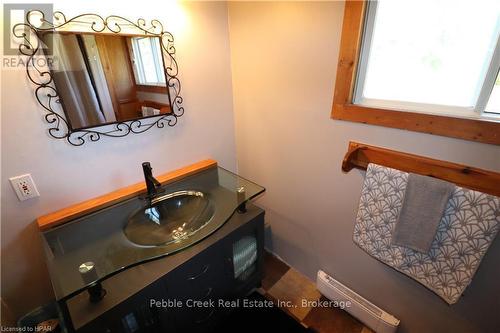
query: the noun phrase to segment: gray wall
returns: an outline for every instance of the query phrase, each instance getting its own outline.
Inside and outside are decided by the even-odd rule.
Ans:
[[[171,8],[171,1],[141,6],[139,11],[136,4],[121,2],[119,7],[111,1],[90,0],[76,4],[60,0],[54,5],[69,15],[88,12],[161,19],[175,34],[186,108],[186,114],[177,127],[119,139],[108,139],[76,148],[48,137],[42,111],[35,101],[23,70],[2,70],[2,152],[1,215],[2,297],[18,315],[50,299],[52,294],[34,220],[38,216],[88,198],[105,193],[141,179],[140,162],[150,160],[157,173],[210,157],[217,159],[221,165],[235,170],[237,149],[239,173],[266,186],[268,191],[258,202],[266,209],[272,235],[266,245],[312,279],[321,268],[402,320],[402,332],[493,332],[500,324],[497,314],[500,304],[500,270],[497,263],[500,258],[500,240],[496,240],[462,300],[456,305],[448,306],[424,287],[368,256],[352,243],[352,231],[363,174],[356,170],[344,175],[339,169],[349,139],[499,171],[500,167],[500,147],[422,134],[333,120],[329,119],[334,85],[343,11],[343,2],[245,3],[229,2],[229,25],[225,3],[183,3],[182,8]],[[19,203],[8,182],[8,177],[31,172],[42,195],[39,199]],[[236,125],[236,144],[234,138],[234,121]]]
[[[500,147],[417,133],[341,121],[329,119],[331,109],[344,7],[342,2],[231,2],[229,6],[230,37],[238,165],[240,174],[266,186],[268,192],[258,201],[266,210],[266,220],[270,224],[272,236],[268,240],[267,246],[313,280],[318,269],[322,269],[402,320],[400,332],[500,332],[500,266],[500,239],[496,240],[484,260],[471,285],[457,304],[449,306],[424,287],[369,256],[352,242],[352,233],[363,177],[363,172],[354,170],[347,174],[341,172],[341,162],[349,140],[353,140],[483,168],[500,171]]]
[[[115,139],[103,139],[95,144],[91,142],[81,147],[74,147],[63,141],[50,138],[47,134],[48,125],[43,119],[43,111],[34,98],[33,87],[27,80],[24,68],[2,70],[2,137],[1,222],[2,298],[12,309],[15,316],[19,316],[53,297],[37,228],[34,221],[36,217],[84,200],[142,180],[141,161],[150,161],[156,173],[162,173],[210,157],[217,159],[220,165],[232,170],[236,170],[236,158],[228,33],[227,8],[224,2],[201,3],[197,2],[186,3],[180,7],[172,7],[173,2],[163,2],[138,8],[137,3],[121,1],[119,6],[112,2],[92,0],[78,3],[61,1],[55,3],[54,8],[63,11],[68,17],[85,12],[97,12],[103,15],[116,14],[133,19],[138,17],[159,19],[174,33],[186,112],[174,128],[153,129],[146,133]],[[18,201],[7,179],[24,173],[31,173],[42,196],[22,203]]]

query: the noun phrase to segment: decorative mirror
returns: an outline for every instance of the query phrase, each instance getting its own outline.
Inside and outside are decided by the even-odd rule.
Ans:
[[[26,67],[27,76],[35,86],[35,97],[46,112],[45,119],[50,125],[48,131],[51,136],[58,139],[66,139],[71,145],[82,146],[87,140],[98,141],[102,136],[122,137],[132,133],[142,133],[154,127],[174,126],[184,111],[180,94],[180,84],[172,34],[164,30],[163,25],[156,19],[148,23],[142,18],[135,22],[119,16],[102,17],[96,14],[84,14],[68,19],[60,12],[53,12],[53,22],[48,21],[42,11],[34,10],[27,13],[25,22],[15,25],[13,29],[14,36],[22,39],[19,48],[20,53],[27,56]]]

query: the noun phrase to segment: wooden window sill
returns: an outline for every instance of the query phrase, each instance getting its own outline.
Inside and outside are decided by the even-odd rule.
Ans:
[[[160,93],[164,94],[168,93],[167,87],[163,86],[142,85],[141,85],[136,85],[137,92],[138,91],[156,93]]]
[[[427,114],[414,112],[390,110],[386,109],[368,107],[352,104],[334,104],[332,111],[331,118],[339,120],[343,120],[400,129],[426,133],[462,139],[484,143],[500,145],[500,123],[494,121],[469,119]]]

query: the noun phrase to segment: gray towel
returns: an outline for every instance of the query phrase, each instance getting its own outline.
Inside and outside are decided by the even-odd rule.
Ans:
[[[454,184],[433,178],[409,173],[406,190],[404,196],[403,205],[393,233],[392,244],[407,247],[420,252],[428,253],[438,227],[440,221],[446,207],[447,202],[454,188]]]

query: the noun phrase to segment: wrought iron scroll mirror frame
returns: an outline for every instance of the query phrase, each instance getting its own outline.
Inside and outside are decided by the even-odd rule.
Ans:
[[[88,140],[94,142],[99,140],[103,137],[124,137],[131,133],[135,134],[142,133],[154,127],[163,128],[167,125],[171,127],[175,125],[184,112],[183,99],[180,94],[181,86],[178,76],[178,66],[175,56],[174,38],[170,32],[164,30],[162,23],[158,20],[154,19],[148,23],[145,19],[140,18],[135,22],[117,15],[111,15],[106,17],[90,13],[82,14],[69,19],[60,11],[53,12],[53,22],[48,21],[45,17],[45,13],[39,10],[32,10],[27,12],[25,22],[16,24],[13,28],[13,36],[23,39],[19,46],[19,52],[23,55],[28,57],[26,63],[26,71],[29,81],[36,86],[34,90],[35,98],[45,111],[44,118],[49,125],[48,134],[52,137],[58,139],[66,139],[72,146],[81,146]],[[104,124],[94,127],[73,129],[62,107],[53,108],[57,105],[61,106],[61,100],[50,69],[40,68],[35,56],[44,56],[41,45],[40,34],[45,32],[72,31],[80,33],[97,33],[120,34],[127,28],[127,35],[159,37],[163,60],[171,112],[170,113]],[[72,24],[87,28],[85,30],[64,30]],[[31,40],[35,39],[35,44]]]

